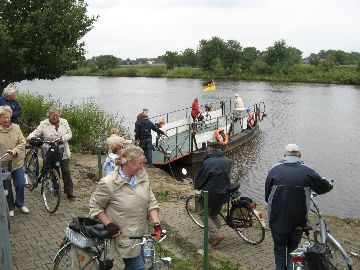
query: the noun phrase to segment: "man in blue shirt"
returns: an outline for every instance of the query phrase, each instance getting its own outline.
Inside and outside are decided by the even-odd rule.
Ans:
[[[21,115],[21,109],[19,104],[16,100],[16,90],[14,87],[10,87],[5,89],[2,97],[0,97],[0,106],[4,106],[8,105],[12,110],[11,122],[15,124],[19,124],[20,122],[19,118]]]

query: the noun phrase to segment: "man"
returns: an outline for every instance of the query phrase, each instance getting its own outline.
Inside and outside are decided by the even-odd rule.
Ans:
[[[291,258],[290,253],[297,248],[301,239],[301,233],[294,232],[294,228],[306,225],[307,221],[308,208],[310,201],[310,191],[312,190],[319,194],[324,194],[332,189],[332,185],[325,179],[321,177],[311,168],[302,162],[299,146],[295,144],[289,144],[285,146],[284,158],[282,159],[270,169],[266,180],[265,189],[265,200],[268,204],[269,222],[274,244],[274,250],[276,270],[282,270],[291,269]]]
[[[217,142],[210,142],[208,145],[208,153],[204,159],[201,167],[195,180],[195,188],[198,190],[204,190],[208,191],[209,197],[208,205],[209,215],[208,219],[209,241],[212,247],[217,246],[225,237],[219,232],[220,222],[218,216],[223,205],[229,198],[228,190],[230,186],[230,161],[221,151],[221,144]],[[201,211],[200,215],[203,219],[203,211]]]
[[[9,106],[12,110],[11,122],[15,124],[19,124],[20,122],[19,118],[21,115],[21,109],[19,104],[17,100],[16,99],[16,90],[14,87],[10,87],[5,89],[2,97],[0,97],[0,106]]]
[[[144,115],[148,115],[149,111],[147,108],[144,108],[142,112],[137,115],[137,119],[135,123],[135,127],[134,131],[135,135],[138,131],[138,127],[140,123],[144,116]]]
[[[143,118],[138,125],[138,128],[136,129],[135,136],[135,141],[140,141],[140,146],[143,150],[147,161],[147,165],[149,168],[153,168],[154,166],[152,162],[152,139],[151,130],[153,130],[159,134],[165,135],[165,132],[164,132],[154,125],[149,119],[147,114],[143,114]]]
[[[242,98],[237,94],[235,94],[235,98],[234,103],[235,109],[239,109],[244,108],[244,104]]]

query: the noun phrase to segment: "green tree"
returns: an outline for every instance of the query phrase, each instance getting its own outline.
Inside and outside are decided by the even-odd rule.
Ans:
[[[231,69],[235,66],[237,66],[240,62],[241,57],[242,47],[238,41],[232,40],[228,40],[225,45],[225,50],[222,56],[223,60],[224,68],[227,69]]]
[[[104,70],[107,69],[115,68],[115,67],[119,66],[121,59],[119,59],[116,57],[112,55],[99,55],[101,56],[93,57],[95,65],[100,69]]]
[[[174,69],[174,67],[179,65],[179,54],[176,52],[166,51],[166,52],[163,58],[165,62],[167,69]]]
[[[240,61],[241,69],[245,70],[249,70],[251,66],[253,63],[261,58],[261,52],[254,47],[247,47],[243,49],[240,57]]]
[[[69,70],[73,69],[77,62],[83,58],[85,52],[84,47],[85,43],[80,40],[86,33],[90,31],[97,18],[87,16],[87,4],[82,0],[40,0],[36,1],[32,0],[0,0],[0,91],[10,83],[17,82],[22,80],[45,79],[54,79],[59,77]]]
[[[182,58],[182,64],[186,66],[195,67],[198,65],[198,58],[196,53],[193,49],[189,48],[185,49],[181,56]]]
[[[221,63],[223,66],[223,56],[225,52],[226,48],[226,44],[225,43],[221,38],[217,37],[213,37],[210,41],[205,40],[201,40],[199,44],[198,55],[199,53],[199,65],[202,69],[207,70],[211,70],[211,69],[214,59],[218,58],[222,63]]]

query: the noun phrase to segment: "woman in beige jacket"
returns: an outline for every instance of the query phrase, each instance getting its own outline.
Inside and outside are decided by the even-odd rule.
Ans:
[[[101,179],[95,191],[92,195],[90,201],[90,217],[99,219],[105,224],[105,228],[114,235],[111,245],[112,253],[120,255],[125,264],[125,269],[144,269],[144,261],[141,252],[141,246],[131,247],[141,240],[130,240],[128,236],[137,236],[145,234],[147,229],[147,221],[149,216],[154,224],[155,231],[160,237],[161,228],[159,218],[159,208],[158,203],[150,187],[147,173],[143,167],[144,159],[144,153],[141,148],[134,146],[129,146],[122,151],[120,159],[120,166],[116,167],[113,173]]]
[[[9,106],[0,106],[0,155],[3,155],[7,150],[11,150],[11,156],[2,162],[1,167],[6,168],[9,160],[13,161],[12,162],[12,170],[11,175],[15,189],[16,193],[15,202],[14,200],[11,181],[4,181],[4,188],[8,190],[7,200],[9,208],[9,214],[11,217],[14,216],[15,205],[20,208],[21,212],[26,214],[29,213],[28,208],[24,205],[25,203],[24,195],[25,191],[24,185],[25,185],[24,171],[23,164],[24,166],[25,148],[26,142],[19,125],[11,123],[11,119],[12,111]]]

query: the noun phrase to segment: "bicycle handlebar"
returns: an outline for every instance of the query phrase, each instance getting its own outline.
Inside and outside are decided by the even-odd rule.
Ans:
[[[0,161],[1,160],[11,154],[13,152],[10,150],[6,150],[6,153],[0,157]]]
[[[167,230],[163,230],[160,236],[162,237],[157,241],[154,237],[155,235],[154,233],[148,234],[146,234],[142,236],[130,236],[129,239],[142,239],[142,242],[139,243],[132,246],[132,248],[133,248],[139,245],[143,245],[147,243],[148,241],[149,240],[154,243],[156,244],[160,244],[161,242],[167,238],[166,231]]]

